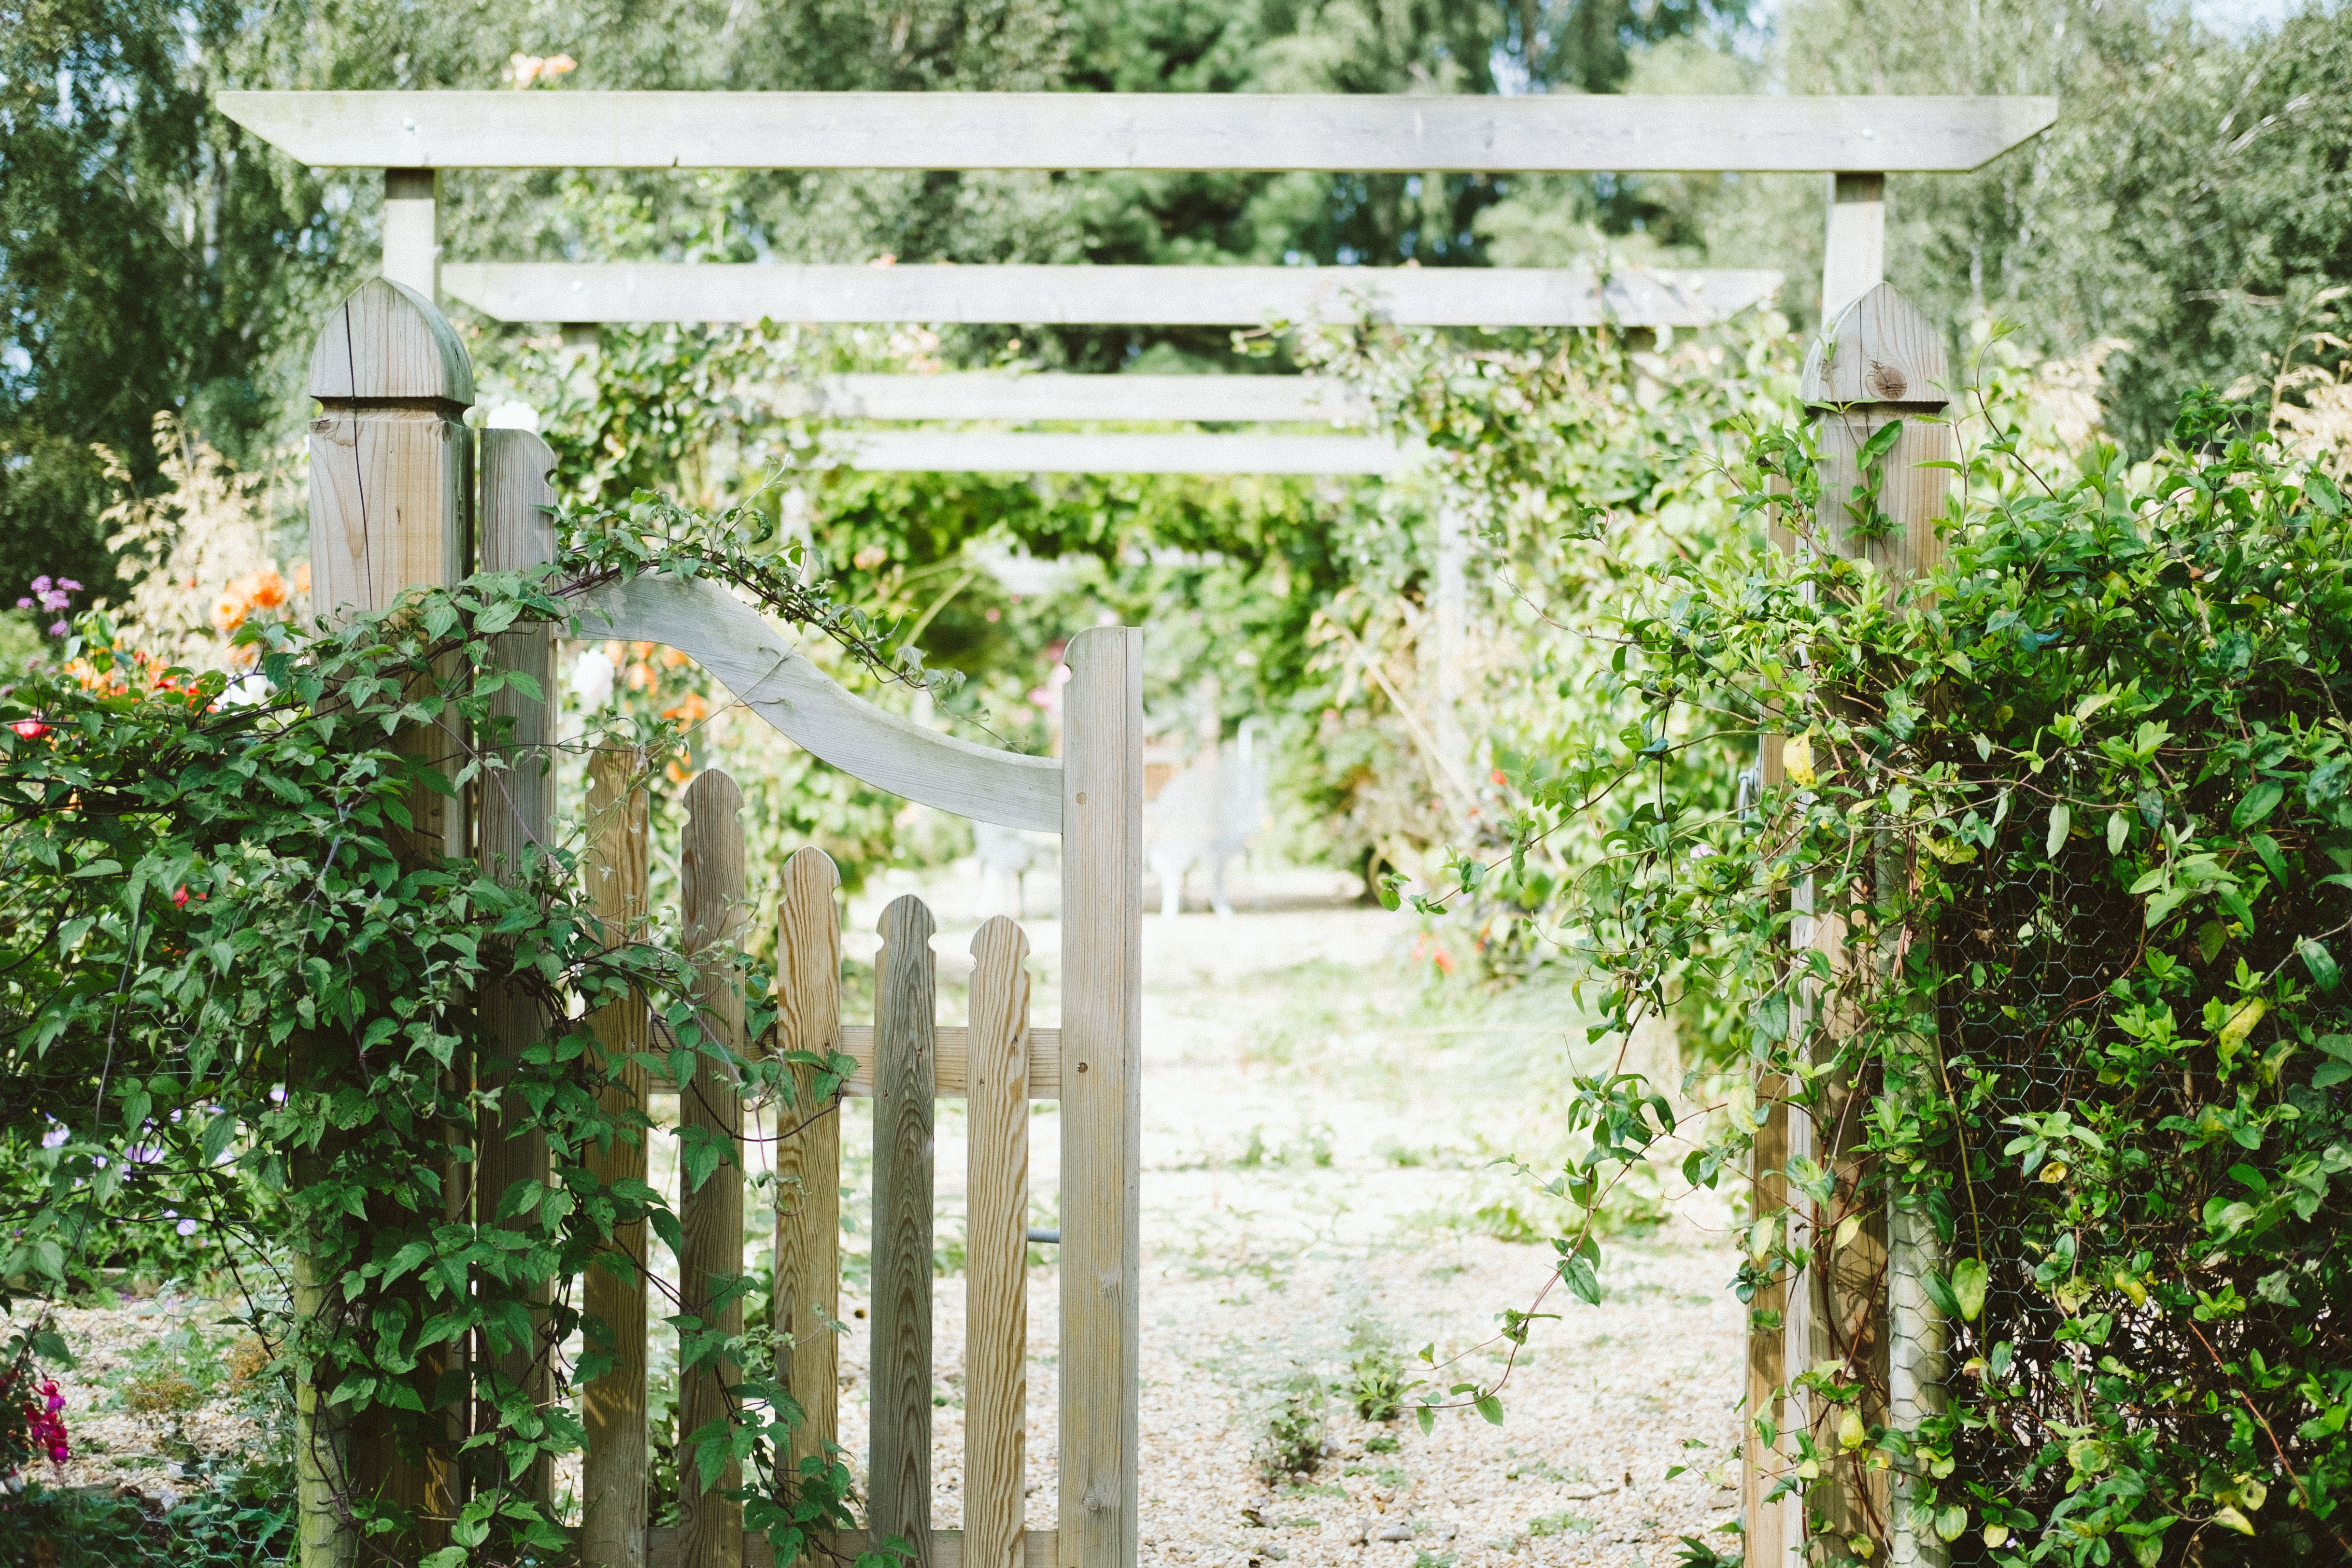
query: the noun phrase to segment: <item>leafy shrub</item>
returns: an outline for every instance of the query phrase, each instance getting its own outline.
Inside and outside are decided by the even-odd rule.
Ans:
[[[1324,1452],[1328,1392],[1324,1379],[1311,1368],[1296,1364],[1267,1390],[1265,1406],[1260,1417],[1255,1458],[1259,1474],[1271,1485],[1281,1481],[1296,1472],[1311,1472]]]
[[[1353,1408],[1359,1418],[1386,1423],[1396,1419],[1402,1412],[1405,1396],[1413,1385],[1405,1376],[1406,1356],[1387,1320],[1368,1305],[1350,1315],[1346,1353],[1347,1390]]]

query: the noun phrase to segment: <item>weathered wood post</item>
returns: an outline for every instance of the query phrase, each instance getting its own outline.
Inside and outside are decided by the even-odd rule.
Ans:
[[[867,1484],[871,1538],[877,1544],[894,1537],[907,1542],[917,1568],[932,1568],[930,1470],[932,1427],[934,1197],[934,1139],[937,1072],[934,919],[919,899],[907,894],[887,906],[877,926],[884,942],[877,961],[874,1037],[873,1257],[870,1370],[872,1425]]]
[[[816,1070],[802,1065],[793,1070],[795,1092],[777,1147],[772,1322],[785,1338],[776,1347],[776,1377],[803,1411],[804,1421],[793,1431],[790,1463],[795,1474],[803,1459],[826,1456],[839,1431],[838,1343],[832,1325],[840,1320],[840,1116],[815,1099]],[[776,995],[779,1051],[827,1057],[841,1044],[840,936],[835,896],[839,884],[837,868],[823,852],[804,845],[788,860],[780,904]]]
[[[688,787],[681,860],[682,912],[687,948],[698,966],[697,1020],[706,1033],[740,1056],[747,1049],[743,997],[734,962],[744,929],[746,877],[740,789],[725,772],[706,769]],[[733,1069],[699,1056],[681,1094],[682,1167],[691,1166],[700,1140],[724,1139],[727,1155],[698,1186],[681,1170],[679,1284],[681,1312],[731,1337],[742,1333],[742,1298],[714,1305],[718,1281],[735,1280],[743,1272],[743,1185],[740,1086]],[[741,1379],[742,1369],[723,1357],[679,1375],[677,1426],[682,1448],[678,1469],[684,1537],[680,1568],[743,1568],[743,1506],[721,1494],[740,1484],[740,1467],[729,1462],[718,1476],[702,1475],[688,1439],[709,1423],[729,1417],[727,1387]]]
[[[584,1289],[585,1312],[611,1327],[614,1364],[607,1375],[588,1382],[582,1396],[587,1449],[583,1463],[582,1560],[587,1568],[645,1568],[648,1470],[646,1228],[643,1221],[620,1228],[614,1239],[625,1272],[600,1264],[590,1269]],[[647,911],[649,856],[648,795],[633,782],[644,758],[635,752],[607,750],[592,758],[588,777],[589,894],[608,944],[639,939]],[[650,1050],[647,1003],[635,992],[627,1000],[602,1008],[590,1021],[607,1066]],[[587,1151],[588,1170],[608,1188],[619,1181],[646,1179],[648,1151],[643,1132],[634,1145],[617,1136],[608,1149]],[[646,1110],[650,1077],[642,1063],[627,1062],[604,1094],[604,1109],[615,1116]]]
[[[1000,915],[984,923],[972,938],[967,1059],[969,1110],[963,1568],[1023,1568],[1025,1459],[1029,1124],[1027,939],[1017,925]]]
[[[1059,1364],[1062,1458],[1057,1542],[1060,1568],[1133,1568],[1139,1547],[1139,1469],[1140,1049],[1140,944],[1142,768],[1141,632],[1132,628],[1097,627],[1075,636],[1065,655],[1072,677],[1064,691],[1062,1139],[1062,1359]]]
[[[310,550],[313,601],[333,613],[385,610],[410,586],[453,584],[468,573],[471,545],[471,437],[461,420],[475,393],[464,346],[427,298],[381,278],[364,284],[331,314],[313,349],[309,387],[323,407],[310,434]],[[409,1555],[438,1543],[430,1520],[454,1512],[454,1479],[444,1456],[416,1466],[392,1452],[379,1419],[352,1420],[328,1406],[306,1374],[298,1384],[297,1462],[301,1568],[347,1568],[360,1558],[362,1539],[344,1516],[347,1501],[372,1497],[427,1518],[421,1538],[394,1548]],[[445,795],[419,789],[409,802],[415,822],[411,846],[422,855],[462,854],[467,851],[466,813]],[[331,1319],[341,1308],[331,1282],[320,1278],[301,1251],[295,1262],[297,1316]],[[452,768],[463,738],[424,728],[397,739],[401,748]]]
[[[1944,415],[1948,367],[1940,332],[1891,286],[1879,283],[1837,317],[1809,357],[1800,392],[1816,417],[1821,482],[1817,545],[1872,564],[1893,591],[1933,571],[1939,560],[1949,469],[1955,442]],[[1909,1341],[1901,1357],[1890,1357],[1889,1293],[1914,1303],[1934,1235],[1923,1218],[1862,1205],[1864,1118],[1870,1082],[1846,1066],[1820,1079],[1811,1115],[1790,1118],[1787,1156],[1816,1159],[1834,1181],[1832,1206],[1801,1217],[1814,1262],[1790,1286],[1785,1371],[1839,1364],[1864,1423],[1915,1422],[1941,1374],[1916,1316],[1905,1325]],[[1866,1468],[1858,1453],[1830,1467],[1810,1498],[1793,1547],[1820,1533],[1845,1542],[1863,1537],[1900,1562],[1917,1563],[1940,1552],[1933,1532],[1911,1529],[1889,1470]],[[1856,933],[1829,909],[1817,912],[1811,936],[1848,985],[1859,990],[1895,983],[1904,962],[1909,921],[1911,872],[1889,834],[1859,890],[1888,918],[1877,932]],[[1860,1002],[1846,998],[1834,1007],[1814,1035],[1815,1061],[1827,1064],[1859,1025]],[[1836,1455],[1842,1409],[1813,1398],[1796,1402],[1821,1450]],[[1890,1051],[1885,1069],[1890,1092],[1936,1048],[1932,1018],[1906,1052]],[[1874,434],[1899,423],[1900,435],[1865,471],[1861,454]],[[1875,490],[1864,519],[1853,517],[1849,503]],[[1841,1218],[1860,1217],[1860,1228],[1842,1237]]]
[[[499,634],[492,647],[497,666],[530,678],[542,696],[511,686],[491,695],[491,716],[512,725],[495,750],[505,768],[482,771],[477,789],[480,862],[492,875],[510,884],[520,881],[528,851],[546,851],[555,807],[551,719],[544,695],[552,691],[553,627],[538,622]],[[520,571],[553,559],[551,450],[535,433],[500,428],[481,432],[481,565],[488,571]],[[544,1186],[551,1178],[550,1153],[544,1134],[530,1126],[527,1107],[503,1103],[478,1152],[477,1182],[482,1221],[491,1220],[517,1182]],[[536,1000],[520,986],[490,987],[482,998],[483,1021],[490,1050],[509,1064],[545,1034],[548,1022]],[[533,1340],[488,1357],[501,1383],[522,1389],[541,1408],[552,1399],[551,1348],[541,1342],[536,1313]],[[526,1497],[545,1507],[552,1499],[552,1465],[543,1458],[509,1481]],[[542,1308],[552,1297],[544,1286],[532,1294]]]

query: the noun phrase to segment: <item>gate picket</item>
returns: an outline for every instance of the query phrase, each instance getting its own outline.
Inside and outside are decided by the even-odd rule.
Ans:
[[[804,1421],[793,1434],[790,1462],[794,1474],[804,1458],[825,1456],[838,1437],[838,1342],[832,1326],[840,1317],[840,1117],[815,1100],[815,1069],[793,1068],[794,1103],[780,1110],[776,1150],[776,1222],[772,1321],[782,1333],[776,1354],[775,1377],[803,1409]],[[787,861],[779,909],[777,1050],[827,1055],[840,1041],[840,931],[834,896],[840,882],[835,863],[821,850],[803,846]]]
[[[972,939],[968,1059],[969,1086],[963,1562],[967,1568],[1021,1568],[1024,1516],[1026,1279],[1029,1133],[1027,940],[1017,924],[1000,915],[986,922]]]
[[[609,1325],[614,1336],[613,1370],[586,1385],[582,1397],[587,1442],[583,1473],[583,1561],[591,1568],[644,1568],[647,1501],[647,1387],[646,1228],[643,1221],[616,1229],[614,1242],[627,1273],[599,1264],[586,1272],[585,1311]],[[629,787],[641,758],[628,753],[601,752],[590,762],[586,810],[590,831],[589,892],[607,944],[632,940],[646,911],[648,864],[648,802],[645,790]],[[600,1009],[590,1020],[605,1062],[647,1051],[648,1018],[644,998],[634,995]],[[634,1145],[616,1136],[608,1149],[587,1151],[587,1169],[605,1186],[646,1176],[647,1149],[642,1131]],[[615,1115],[646,1109],[649,1076],[642,1063],[630,1062],[604,1094],[604,1110]]]
[[[878,925],[885,944],[877,959],[874,1131],[874,1202],[871,1331],[871,1450],[868,1472],[869,1530],[876,1540],[904,1539],[922,1568],[932,1568],[929,1523],[931,1421],[936,984],[932,915],[919,899],[906,894],[887,907]]]
[[[681,1146],[679,1290],[683,1312],[731,1337],[742,1333],[741,1296],[713,1307],[713,1279],[733,1280],[743,1272],[743,1189],[740,1084],[731,1070],[700,1057],[681,1095]],[[682,908],[688,950],[698,956],[697,1017],[700,1026],[740,1055],[745,1053],[743,998],[729,955],[742,940],[745,882],[740,790],[726,773],[713,769],[699,773],[687,791],[688,820],[681,855]],[[726,1386],[740,1381],[740,1369],[722,1358],[679,1375],[678,1415],[680,1508],[685,1520],[682,1568],[741,1568],[743,1558],[742,1505],[720,1494],[740,1485],[740,1466],[730,1460],[718,1476],[701,1476],[691,1437],[705,1427],[729,1417]],[[698,1188],[687,1172],[697,1155],[698,1132],[729,1140],[728,1155]]]

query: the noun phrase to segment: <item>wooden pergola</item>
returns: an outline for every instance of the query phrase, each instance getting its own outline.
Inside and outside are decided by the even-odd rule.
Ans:
[[[446,292],[497,318],[556,322],[785,319],[1212,324],[1381,313],[1400,323],[1479,325],[1699,325],[1769,294],[1769,273],[1658,274],[1607,279],[1571,270],[843,267],[439,262],[438,171],[467,168],[1121,170],[1507,173],[1684,171],[1821,173],[1829,204],[1822,318],[1832,322],[1883,281],[1885,174],[1969,172],[2050,127],[2058,109],[2053,98],[1538,97],[880,93],[614,93],[545,92],[232,92],[218,96],[221,111],[308,165],[384,170],[384,277],[432,300]],[[1139,1242],[1140,865],[1137,852],[1133,887],[1104,885],[1089,917],[1105,956],[1066,1004],[1065,1050],[1098,1052],[1106,1071],[1065,1109],[1064,1187],[1092,1191],[1085,1224],[1065,1222],[1064,1343],[1086,1347],[1060,1365],[1064,1457],[1052,1568],[1133,1568],[1139,1549]],[[1766,1510],[1750,1485],[1751,1561],[1779,1568],[1805,1539],[1787,1503]],[[903,433],[866,445],[901,465],[942,466],[940,452],[910,449],[926,433]],[[1458,638],[1462,538],[1440,546],[1439,577],[1453,572]],[[1918,1562],[1932,1540],[1904,1531],[1895,1560]],[[1042,433],[1015,465],[1051,465]],[[1234,385],[1210,394],[1244,400],[1275,395]],[[1198,414],[1204,420],[1277,418],[1235,412]]]

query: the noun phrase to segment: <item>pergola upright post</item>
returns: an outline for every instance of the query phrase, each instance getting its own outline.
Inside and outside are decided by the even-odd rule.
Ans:
[[[385,170],[383,222],[382,277],[413,289],[429,300],[438,299],[439,248],[437,228],[437,171],[427,168],[393,168]]]
[[[1885,280],[1885,175],[1877,172],[1830,174],[1821,319],[1825,331],[1849,307]]]

